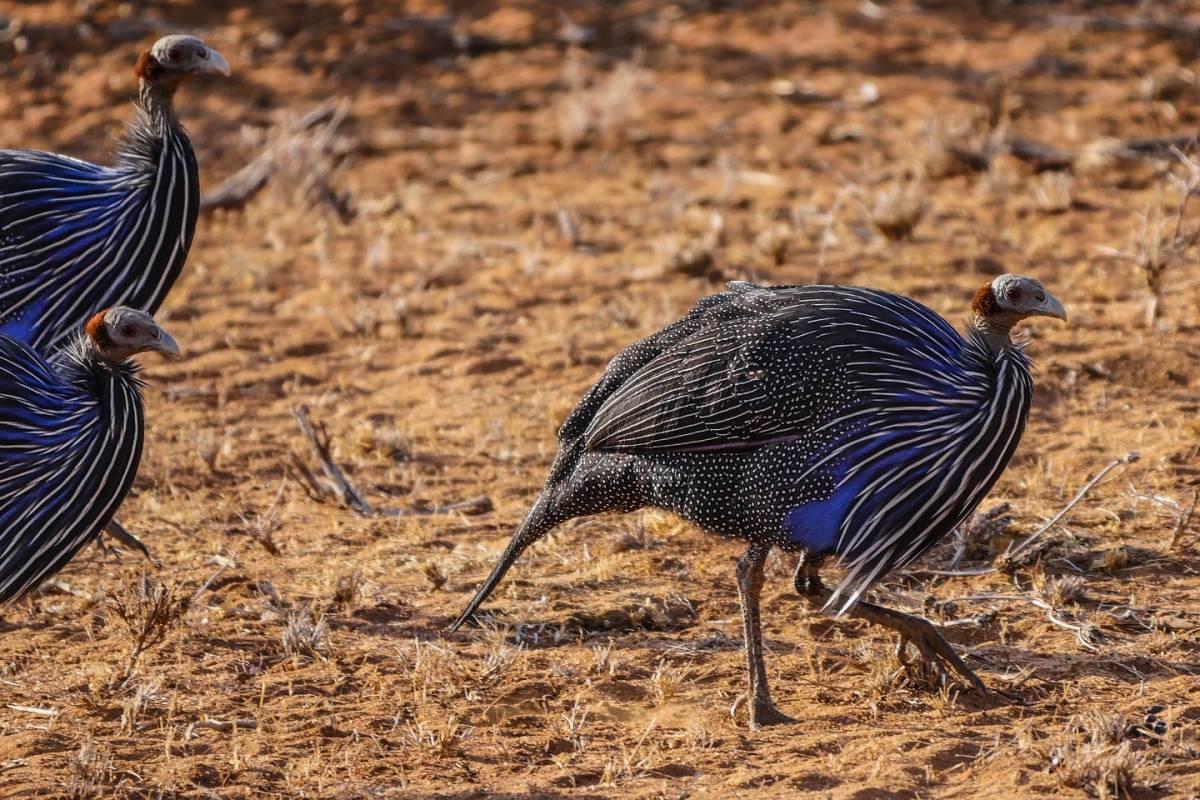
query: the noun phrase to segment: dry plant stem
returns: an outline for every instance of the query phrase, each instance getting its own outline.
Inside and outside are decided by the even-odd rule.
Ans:
[[[1084,499],[1089,492],[1105,477],[1117,467],[1134,463],[1140,458],[1139,453],[1131,452],[1123,456],[1115,459],[1104,467],[1099,473],[1086,483],[1064,507],[1041,527],[1015,548],[1010,545],[1001,557],[1005,560],[1011,560],[1027,550],[1038,538],[1055,525],[1075,506]]]
[[[1187,528],[1194,514],[1200,494],[1200,490],[1194,490],[1190,504],[1186,511],[1182,511],[1174,528],[1168,547],[1168,551],[1174,551],[1177,546],[1182,535]]]
[[[327,480],[322,481],[292,452],[292,462],[298,473],[301,483],[313,498],[319,500],[331,496],[348,509],[364,516],[401,517],[437,515],[457,512],[470,513],[483,513],[493,508],[490,499],[485,496],[420,510],[380,508],[374,507],[353,484],[333,459],[330,445],[331,439],[324,425],[318,421],[315,425],[310,418],[308,406],[300,405],[293,412],[302,433],[316,454]]]
[[[1115,468],[1136,462],[1139,457],[1138,453],[1132,452],[1107,464],[1097,475],[1087,482],[1067,504],[1053,517],[1016,547],[1011,546],[996,560],[1000,562],[1011,562],[1014,558],[1028,549],[1034,541],[1055,525],[1075,506],[1105,477]],[[995,565],[985,567],[943,570],[939,569],[919,568],[908,570],[908,574],[918,574],[942,577],[973,577],[991,574],[999,570]]]
[[[201,197],[200,210],[205,211],[222,208],[241,208],[267,185],[275,166],[275,162],[282,142],[288,138],[313,129],[322,124],[326,125],[324,136],[330,136],[347,114],[347,104],[343,101],[330,100],[321,106],[305,114],[287,126],[283,132],[270,141],[256,157],[212,191]]]

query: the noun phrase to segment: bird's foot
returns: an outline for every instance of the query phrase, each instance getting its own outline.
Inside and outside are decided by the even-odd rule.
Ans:
[[[987,694],[989,690],[980,678],[962,660],[931,622],[922,618],[903,614],[889,610],[896,617],[888,622],[879,622],[897,631],[900,636],[896,655],[903,665],[909,665],[904,652],[908,643],[913,644],[924,660],[936,670],[945,683],[949,678],[948,671],[954,671],[981,694]]]
[[[748,702],[749,709],[749,726],[751,730],[758,730],[769,726],[787,724],[795,724],[797,720],[782,712],[776,707],[768,697],[760,697],[749,701],[745,693],[736,698],[730,710],[731,716],[735,716],[738,709],[742,704]]]
[[[147,546],[139,539],[123,527],[117,520],[113,519],[108,524],[101,532],[97,539],[97,544],[107,556],[110,553],[116,552],[114,548],[110,548],[102,541],[105,534],[109,535],[118,541],[139,552],[156,567],[161,567],[161,562],[155,558]]]
[[[769,726],[785,724],[793,724],[798,721],[778,710],[770,700],[752,702],[750,709],[750,729],[757,730]]]

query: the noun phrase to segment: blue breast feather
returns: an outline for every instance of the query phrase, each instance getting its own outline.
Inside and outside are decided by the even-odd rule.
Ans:
[[[807,479],[823,476],[834,491],[790,510],[783,522],[790,541],[817,555],[837,552],[850,514],[858,521],[865,520],[894,499],[898,501],[887,513],[898,520],[917,512],[933,494],[932,487],[897,498],[916,470],[945,468],[951,460],[944,458],[947,441],[963,442],[962,430],[986,400],[979,380],[991,370],[981,351],[930,310],[904,297],[872,293],[874,319],[870,325],[857,325],[851,334],[842,333],[842,354],[855,400],[840,412],[846,423],[829,422],[827,445],[810,456],[801,474]],[[864,489],[893,474],[900,479],[864,497]]]

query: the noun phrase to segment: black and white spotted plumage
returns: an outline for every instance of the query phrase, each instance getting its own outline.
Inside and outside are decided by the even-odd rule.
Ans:
[[[0,334],[0,603],[23,595],[57,572],[107,525],[131,487],[140,459],[143,441],[142,385],[133,362],[112,363],[98,356],[82,337],[64,349],[53,365],[30,346]]]
[[[847,574],[829,603],[845,611],[881,576],[919,556],[965,519],[994,484],[1011,457],[1024,430],[1033,391],[1028,360],[1020,347],[1007,341],[997,349],[974,327],[966,338],[926,306],[896,294],[847,286],[762,287],[734,282],[729,291],[701,300],[687,316],[619,353],[559,431],[559,451],[543,491],[506,552],[457,624],[476,610],[523,549],[567,518],[651,506],[669,509],[713,533],[818,556],[836,555]]]

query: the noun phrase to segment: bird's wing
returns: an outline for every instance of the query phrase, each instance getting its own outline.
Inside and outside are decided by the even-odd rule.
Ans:
[[[584,438],[587,449],[632,452],[683,452],[748,449],[799,436],[829,421],[863,400],[864,374],[871,370],[849,365],[868,351],[883,359],[899,355],[909,362],[922,352],[935,359],[948,358],[963,341],[950,326],[923,306],[895,295],[843,287],[783,287],[767,289],[741,284],[725,295],[728,308],[719,313],[710,312],[685,335],[660,350],[611,391],[589,419]]]
[[[149,183],[145,173],[106,168],[61,155],[29,150],[0,150],[0,333],[27,341],[41,348],[61,338],[60,326],[72,331],[77,321],[96,311],[86,299],[109,292],[115,275],[109,267],[120,261],[123,248],[126,261],[136,244],[130,236],[143,212]],[[54,335],[47,334],[46,325],[55,326]],[[80,298],[87,309],[74,307]]]
[[[110,438],[101,423],[100,406],[66,381],[38,352],[11,337],[0,336],[0,601],[11,599],[32,587],[61,566],[98,531],[90,506],[100,485],[99,474],[108,468],[112,456]]]

